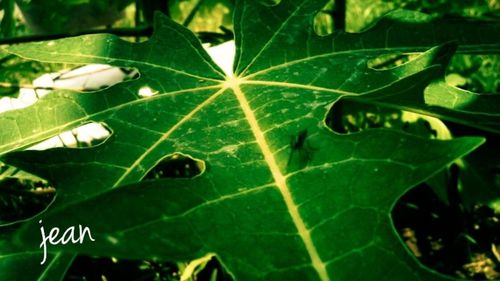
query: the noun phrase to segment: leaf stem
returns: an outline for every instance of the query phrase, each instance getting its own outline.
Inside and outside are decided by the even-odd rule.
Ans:
[[[185,20],[184,20],[182,25],[186,27],[191,23],[202,4],[203,2],[203,0],[199,0],[195,5],[188,15]]]
[[[128,28],[115,28],[103,29],[89,30],[73,33],[50,34],[42,35],[34,35],[0,39],[0,45],[4,45],[24,43],[33,42],[53,40],[76,36],[106,33],[122,37],[150,37],[153,32],[152,26],[142,26],[144,27]],[[202,42],[224,42],[233,39],[232,33],[201,32],[196,33]]]
[[[52,40],[75,36],[105,33],[113,34],[117,36],[124,37],[130,37],[141,36],[148,37],[152,35],[153,29],[151,26],[144,26],[146,27],[128,28],[114,28],[102,29],[88,30],[72,33],[49,34],[37,35],[22,36],[18,37],[0,39],[0,45],[13,44],[42,41]]]
[[[334,28],[335,32],[340,30],[345,31],[346,23],[346,0],[335,0],[335,5],[334,9],[332,13],[332,16],[334,20]]]

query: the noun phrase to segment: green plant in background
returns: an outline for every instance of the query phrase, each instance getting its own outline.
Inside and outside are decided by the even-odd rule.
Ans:
[[[248,0],[235,2],[233,23],[236,49],[233,72],[226,73],[213,62],[192,32],[162,15],[157,14],[154,34],[148,42],[130,43],[111,35],[101,34],[10,46],[6,51],[24,58],[43,62],[83,64],[98,63],[138,69],[140,78],[91,93],[57,90],[25,109],[0,114],[2,161],[46,179],[57,191],[57,196],[47,210],[24,222],[12,221],[0,231],[0,276],[2,280],[61,280],[76,253],[119,258],[186,261],[216,256],[235,280],[414,280],[428,281],[455,280],[420,265],[400,240],[390,215],[396,201],[415,185],[432,180],[433,176],[484,143],[483,137],[467,137],[439,140],[418,126],[404,129],[401,110],[411,111],[497,134],[499,129],[498,95],[484,95],[450,86],[445,81],[445,70],[454,53],[496,53],[499,47],[500,23],[494,22],[437,19],[417,12],[397,11],[384,17],[366,31],[356,34],[339,31],[323,36],[314,34],[314,17],[327,3],[309,0],[283,0],[273,7]],[[57,148],[44,151],[20,151],[25,147],[88,122],[104,123],[113,133],[104,143],[83,149]],[[48,266],[40,266],[40,219],[45,228],[84,225],[89,227],[96,241],[72,245],[49,246]],[[179,158],[188,160],[186,178],[171,178],[160,173],[165,165]],[[406,62],[380,68],[372,67],[371,61],[395,55],[413,54]],[[362,108],[362,115],[343,115],[338,123],[343,132],[332,133],[341,102],[343,110]],[[145,86],[155,94],[147,98],[138,94]],[[382,109],[373,114],[366,106]]]
[[[450,67],[450,72],[446,78],[448,83],[471,91],[482,93],[500,93],[500,70],[499,55],[464,55],[462,56],[458,56],[454,58]]]
[[[121,14],[126,6],[132,2],[132,0],[114,0],[110,1],[94,0],[46,1],[48,0],[19,0],[17,2],[22,13],[30,26],[31,29],[38,33],[50,33],[73,32],[83,29],[87,29],[101,25],[107,25],[111,24],[121,17]]]

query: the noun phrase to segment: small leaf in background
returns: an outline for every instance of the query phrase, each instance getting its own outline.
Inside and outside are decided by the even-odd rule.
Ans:
[[[12,224],[12,223],[28,219],[46,209],[53,200],[55,196],[55,189],[48,184],[39,179],[36,182],[29,178],[6,177],[0,181],[0,225]],[[4,170],[1,174],[5,174]]]
[[[4,38],[8,38],[13,36],[14,34],[15,23],[14,14],[15,0],[2,0],[1,3],[1,7],[3,11],[3,15],[0,26],[1,26],[2,37]]]

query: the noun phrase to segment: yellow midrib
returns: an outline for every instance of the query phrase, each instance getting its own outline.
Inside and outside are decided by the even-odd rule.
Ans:
[[[294,201],[286,182],[286,178],[282,173],[266,140],[264,134],[259,125],[257,119],[246,98],[239,86],[242,81],[237,78],[231,78],[226,83],[227,87],[232,89],[242,109],[254,135],[256,142],[260,148],[269,167],[273,176],[276,185],[281,193],[291,217],[303,242],[310,257],[313,266],[322,281],[330,281],[325,264],[321,259],[315,245],[312,240],[311,233],[307,228],[298,210],[297,204]]]

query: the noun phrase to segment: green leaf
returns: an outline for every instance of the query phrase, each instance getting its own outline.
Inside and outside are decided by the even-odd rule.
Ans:
[[[49,246],[50,251],[63,251],[131,258],[148,258],[168,260],[188,260],[214,253],[237,280],[351,280],[362,279],[432,281],[454,280],[422,267],[400,241],[391,221],[390,212],[397,199],[413,186],[427,179],[444,167],[473,150],[484,141],[480,138],[462,138],[449,141],[433,141],[390,130],[370,130],[348,135],[337,135],[326,127],[324,119],[331,105],[344,96],[374,102],[379,99],[421,95],[427,84],[441,76],[445,57],[449,57],[454,50],[453,44],[435,46],[456,37],[423,39],[394,32],[403,27],[418,30],[431,24],[421,14],[405,15],[400,19],[413,22],[399,23],[389,18],[362,34],[335,34],[330,37],[318,37],[312,31],[313,16],[324,4],[317,1],[282,1],[278,6],[268,7],[249,1],[238,1],[235,12],[236,60],[234,75],[225,74],[213,63],[192,33],[164,17],[157,16],[155,33],[149,42],[133,44],[109,35],[93,35],[54,41],[11,46],[8,50],[23,57],[52,62],[101,63],[138,68],[141,78],[92,93],[58,91],[44,97],[31,108],[1,114],[0,127],[16,129],[1,131],[2,151],[12,151],[89,121],[105,123],[114,133],[105,142],[92,148],[13,152],[5,155],[3,161],[48,179],[58,190],[57,198],[49,210],[24,225],[0,249],[39,249],[40,219],[44,228],[88,225],[96,241],[57,247]],[[160,160],[180,152],[198,161],[203,173],[191,179],[141,180]],[[416,59],[401,66],[386,70],[369,69],[366,62],[374,56],[401,50],[427,51]],[[464,49],[492,50],[498,42],[481,42],[479,47],[465,35]],[[143,86],[158,94],[145,98],[138,94]]]
[[[75,255],[70,253],[63,253],[61,252],[53,255],[49,255],[50,262],[44,267],[40,266],[40,254],[37,250],[36,252],[26,253],[22,252],[4,255],[5,254],[0,255],[0,268],[1,272],[0,277],[4,280],[25,280],[48,281],[54,281],[63,280],[67,270],[73,261]]]
[[[397,109],[412,111],[421,114],[427,115],[462,124],[479,129],[493,132],[494,133],[500,133],[500,114],[497,109],[500,104],[500,95],[494,94],[481,94],[457,88],[449,85],[442,79],[436,79],[425,89],[423,99],[421,94],[416,92],[412,95],[397,94],[379,99],[375,99],[368,102]],[[359,102],[366,102],[356,98],[355,100]]]
[[[126,6],[133,2],[132,0],[70,0],[63,1],[41,0],[31,0],[27,1],[18,1],[18,6],[27,22],[28,26],[33,32],[38,33],[52,34],[66,32],[76,32],[74,31],[89,29],[104,25],[110,25],[123,16],[121,13]]]

